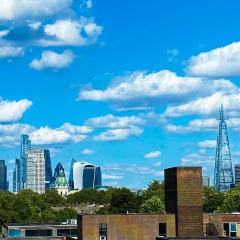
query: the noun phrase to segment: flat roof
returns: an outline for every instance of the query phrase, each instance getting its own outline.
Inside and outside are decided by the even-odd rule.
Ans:
[[[12,223],[11,223],[4,224],[4,227],[20,227],[24,228],[24,227],[28,228],[41,227],[46,227],[44,228],[48,227],[50,228],[53,227],[77,227],[77,224],[60,223],[46,223],[40,224],[42,223],[30,224],[22,224]]]
[[[116,213],[102,214],[92,213],[94,214],[86,213],[78,212],[77,215],[90,216],[160,216],[175,215],[174,213]]]

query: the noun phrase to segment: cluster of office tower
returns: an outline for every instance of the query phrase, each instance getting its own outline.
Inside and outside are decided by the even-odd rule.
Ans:
[[[97,167],[91,164],[84,162],[80,162],[73,159],[71,163],[69,182],[67,180],[66,176],[65,171],[61,163],[58,163],[53,174],[50,154],[50,150],[44,149],[32,148],[31,140],[28,135],[21,135],[21,143],[20,158],[15,159],[15,168],[13,174],[13,192],[18,192],[24,189],[29,189],[40,194],[44,193],[49,189],[55,189],[62,195],[66,196],[70,191],[75,190],[81,190],[84,188],[99,188],[102,184],[100,167]],[[7,190],[7,181],[5,187],[1,190]],[[3,172],[0,168],[0,170],[0,179]],[[5,177],[5,179],[7,170],[5,165]],[[1,169],[1,160],[0,162],[0,167]]]

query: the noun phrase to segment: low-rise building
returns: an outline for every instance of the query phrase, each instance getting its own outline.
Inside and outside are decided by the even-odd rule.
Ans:
[[[23,238],[27,237],[33,239],[33,237],[63,237],[67,236],[72,237],[76,237],[77,235],[77,224],[76,220],[74,221],[69,221],[65,223],[61,223],[41,224],[7,224],[3,225],[2,230],[3,237],[8,238]]]

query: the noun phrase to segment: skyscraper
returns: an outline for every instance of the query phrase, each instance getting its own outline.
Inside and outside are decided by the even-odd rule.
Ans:
[[[31,148],[31,140],[30,140],[28,135],[25,134],[21,136],[21,149],[20,153],[21,169],[21,182],[22,180],[21,188],[25,188],[26,186],[26,168],[27,154],[28,152]]]
[[[73,172],[73,167],[76,161],[75,159],[72,159],[71,164],[69,178],[68,185],[69,183],[69,189],[72,190],[74,189],[74,185]]]
[[[13,192],[19,192],[21,189],[21,183],[22,185],[21,178],[21,164],[20,159],[16,159],[15,162],[15,168],[13,174]]]
[[[48,188],[49,190],[52,184],[52,169],[51,164],[50,151],[49,150],[41,149],[30,149],[32,150],[28,150],[26,157],[26,188],[39,193],[44,193]]]
[[[4,191],[8,190],[7,174],[7,166],[5,164],[5,160],[0,160],[0,191]]]
[[[235,183],[236,187],[238,185],[240,185],[240,164],[238,164],[234,166],[235,170]]]
[[[223,192],[227,191],[230,187],[234,185],[233,171],[232,166],[231,155],[229,145],[227,126],[225,119],[223,108],[222,104],[219,113],[219,123],[217,139],[217,143],[215,161],[214,181],[214,185],[216,189],[222,192]]]
[[[63,167],[61,163],[59,162],[56,167],[54,171],[53,182],[55,182],[58,176],[60,176],[61,171],[65,172]]]
[[[45,166],[45,188],[46,190],[50,189],[53,182],[52,171],[51,160],[50,155],[50,151],[48,150],[44,150]]]
[[[27,154],[26,160],[26,188],[39,193],[45,193],[45,151],[42,149],[35,149],[33,150],[29,150]]]
[[[210,183],[211,179],[210,176],[203,176],[202,179],[202,185],[206,187],[210,187]]]
[[[68,184],[65,173],[64,169],[61,163],[58,163],[58,164],[55,169],[54,178],[54,187],[58,192],[60,195],[65,196],[67,195],[69,190],[68,185]]]
[[[72,161],[72,165],[71,167],[72,175],[69,180],[69,185],[70,183],[71,181],[70,190],[76,189],[81,190],[87,188],[93,188],[93,189],[101,187],[102,183],[101,169],[89,163],[85,162],[80,162]],[[71,172],[70,173],[71,176]]]

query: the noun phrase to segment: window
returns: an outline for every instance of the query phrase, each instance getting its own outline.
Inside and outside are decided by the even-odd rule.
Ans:
[[[229,223],[225,223],[223,224],[224,230],[224,236],[229,236]]]
[[[25,230],[25,236],[27,237],[31,237],[46,236],[52,236],[52,230],[48,229],[40,229],[38,230]]]
[[[236,237],[237,235],[237,224],[235,223],[223,223],[224,235],[225,236]]]
[[[8,237],[21,237],[21,230],[17,229],[12,229],[8,230]]]
[[[162,236],[166,237],[166,223],[159,223],[159,236]]]
[[[107,240],[107,224],[105,223],[100,223],[99,226],[99,240]]]
[[[237,227],[236,223],[231,223],[230,225],[231,237],[236,237]]]

